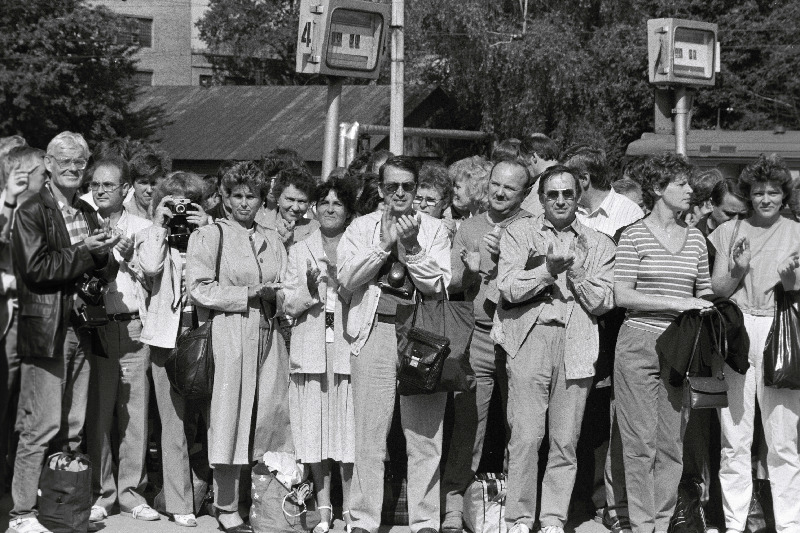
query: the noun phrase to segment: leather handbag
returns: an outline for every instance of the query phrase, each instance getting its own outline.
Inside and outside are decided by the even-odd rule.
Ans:
[[[426,304],[419,293],[412,317],[411,326],[406,335],[403,343],[398,342],[399,363],[398,380],[400,384],[400,393],[408,395],[434,393],[439,384],[445,359],[450,352],[450,340],[445,336],[441,335],[429,328],[417,327],[416,323],[420,308]],[[443,329],[445,320],[444,309],[442,304],[442,325]]]
[[[215,369],[212,342],[212,326],[214,311],[212,310],[207,321],[198,326],[196,309],[193,313],[193,326],[177,337],[176,346],[170,353],[165,362],[164,366],[169,382],[182,398],[189,400],[205,400],[212,396]],[[220,241],[216,261],[215,282],[219,279],[220,264],[223,245],[223,234],[221,226],[217,224],[220,234]]]
[[[775,310],[774,319],[766,341],[763,356],[764,385],[774,388],[800,389],[800,306],[798,299],[799,291],[785,291],[781,282],[774,287]]]
[[[720,327],[718,331],[714,324],[714,317],[710,317],[709,323],[714,333],[714,347],[711,355],[712,377],[689,376],[694,358],[698,350],[699,339],[703,328],[701,324],[697,329],[692,351],[687,367],[684,381],[683,394],[683,406],[692,409],[715,408],[728,407],[727,391],[729,386],[725,380],[723,367],[726,350],[726,335],[724,329],[724,324],[718,310],[712,308],[720,320]]]

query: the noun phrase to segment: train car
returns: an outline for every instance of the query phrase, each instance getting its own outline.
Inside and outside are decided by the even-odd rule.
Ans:
[[[690,130],[687,136],[687,155],[694,164],[702,168],[717,168],[727,177],[736,178],[744,167],[762,154],[776,153],[784,159],[790,169],[795,180],[800,180],[800,131],[791,131],[777,129],[773,131],[760,130],[746,131],[702,130]],[[675,151],[675,136],[668,134],[644,133],[640,139],[629,144],[626,151],[626,158],[656,154]]]

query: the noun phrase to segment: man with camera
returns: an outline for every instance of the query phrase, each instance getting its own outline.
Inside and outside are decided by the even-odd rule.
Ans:
[[[140,341],[142,326],[140,308],[144,303],[143,277],[138,270],[134,249],[137,233],[151,225],[150,221],[128,212],[123,203],[132,184],[128,164],[118,157],[99,160],[91,169],[89,186],[102,221],[121,238],[112,251],[120,266],[116,280],[108,285],[103,298],[108,322],[98,329],[107,357],[95,357],[92,363],[87,417],[93,422],[87,426],[88,452],[93,465],[93,504],[90,521],[103,521],[118,499],[122,513],[139,520],[159,520],[159,514],[147,505],[143,494],[147,480],[145,464],[149,391],[147,372],[150,363],[149,348]],[[119,440],[118,462],[115,469],[111,440],[115,411]]]
[[[398,354],[395,322],[398,305],[414,305],[416,290],[426,297],[441,297],[450,280],[450,250],[448,232],[439,220],[413,210],[412,203],[418,182],[418,168],[412,158],[397,156],[388,159],[379,172],[380,194],[384,201],[384,209],[355,219],[346,230],[338,246],[337,276],[342,286],[353,293],[346,328],[351,340],[351,370],[353,382],[355,429],[355,460],[350,499],[350,511],[355,533],[374,533],[380,525],[383,496],[386,441],[395,405]],[[401,421],[407,445],[409,525],[412,533],[436,533],[440,524],[440,496],[439,489],[443,423],[447,393],[400,396]]]
[[[92,207],[78,198],[76,192],[80,186],[90,152],[81,134],[62,132],[49,142],[44,164],[50,178],[40,191],[18,207],[12,235],[12,249],[19,304],[18,350],[21,361],[20,425],[21,433],[15,462],[12,494],[14,505],[10,515],[9,532],[14,533],[45,533],[49,531],[37,520],[37,492],[45,456],[49,450],[58,451],[65,447],[78,450],[86,412],[89,381],[93,331],[89,328],[82,328],[80,318],[92,316],[90,308],[78,295],[80,287],[98,285],[98,280],[111,281],[116,277],[118,265],[111,251],[121,238],[103,229]]]

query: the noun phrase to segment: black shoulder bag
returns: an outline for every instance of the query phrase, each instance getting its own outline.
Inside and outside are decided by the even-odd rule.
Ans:
[[[212,396],[215,369],[212,342],[212,323],[215,311],[211,310],[208,320],[203,325],[198,325],[197,312],[193,309],[193,326],[178,336],[176,346],[170,353],[164,365],[170,384],[182,398],[189,400],[205,400]],[[220,241],[216,261],[215,281],[219,280],[221,257],[223,246],[223,232],[221,226],[217,225],[220,235]]]
[[[428,302],[424,302],[420,291],[416,291],[418,296],[411,321],[411,327],[405,336],[404,344],[398,343],[399,363],[398,379],[401,394],[427,394],[435,392],[440,381],[445,360],[450,352],[450,341],[447,337],[416,325],[418,312]],[[442,321],[440,330],[444,327],[445,317],[444,302],[440,302],[442,313]]]
[[[714,343],[711,363],[713,376],[709,377],[689,376],[693,361],[698,350],[699,341],[702,330],[702,321],[698,328],[695,337],[691,355],[686,370],[683,392],[683,406],[692,409],[715,408],[728,407],[727,393],[728,387],[725,380],[723,367],[727,349],[726,345],[727,339],[723,318],[717,309],[713,308],[716,315],[720,322],[719,332],[714,325],[714,316],[709,317],[709,322],[712,329]]]

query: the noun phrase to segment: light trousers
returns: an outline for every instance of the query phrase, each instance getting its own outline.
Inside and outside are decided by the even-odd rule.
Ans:
[[[89,333],[68,327],[61,357],[25,357],[21,363],[21,382],[19,416],[20,435],[15,462],[12,486],[13,508],[10,514],[11,518],[34,516],[42,467],[49,451],[60,451],[63,445],[68,445],[71,450],[79,450],[86,412],[90,371],[91,338]]]
[[[616,399],[612,396],[610,407],[610,420],[611,428],[608,448],[604,468],[606,508],[611,519],[622,518],[629,518],[628,503],[625,479],[623,448],[618,419]]]
[[[685,425],[682,409],[682,388],[670,386],[667,377],[661,378],[659,360],[654,346],[659,334],[622,325],[618,339],[614,371],[614,389],[617,418],[623,449],[625,483],[627,492],[629,518],[634,533],[666,532],[677,501],[677,491],[682,473],[682,437]]]
[[[494,387],[499,386],[504,410],[507,399],[506,357],[504,351],[494,345],[488,330],[475,327],[469,349],[470,364],[475,373],[476,383],[475,391],[454,392],[454,416],[452,437],[442,481],[442,490],[445,512],[463,511],[463,496],[468,486],[473,480],[481,459],[489,409]]]
[[[728,394],[729,407],[719,410],[722,433],[722,448],[720,472],[726,528],[741,531],[745,528],[752,492],[752,469],[751,452],[756,400],[759,404],[767,446],[767,468],[771,486],[776,528],[779,532],[800,532],[800,454],[798,450],[798,427],[800,423],[800,391],[765,387],[763,377],[763,352],[766,340],[773,318],[744,315],[744,322],[750,341],[749,359],[751,366],[744,376],[726,366],[725,374],[729,387]]]
[[[118,499],[121,511],[128,512],[139,505],[146,503],[143,495],[147,482],[145,461],[147,445],[148,411],[150,388],[147,374],[150,364],[149,347],[139,341],[142,325],[139,319],[121,322],[111,321],[99,331],[108,357],[95,357],[92,364],[89,392],[90,400],[87,412],[89,422],[86,427],[88,449],[93,468],[92,477],[94,504],[103,507],[108,512]],[[111,437],[115,412],[119,441],[118,465],[114,464]]]
[[[369,338],[357,357],[351,355],[351,375],[353,383],[355,426],[355,459],[350,500],[352,525],[374,533],[380,527],[384,487],[384,460],[386,453],[386,441],[392,418],[395,402],[398,355],[395,325],[376,321]],[[440,529],[440,468],[444,411],[447,397],[446,392],[426,395],[400,396],[401,423],[406,440],[408,463],[407,493],[410,531],[415,533],[424,528]]]
[[[521,523],[532,529],[536,518],[538,469],[538,452],[545,434],[545,416],[549,411],[549,455],[542,485],[540,519],[542,527],[551,526],[563,527],[566,521],[577,468],[576,450],[586,402],[593,378],[567,379],[564,358],[565,327],[561,326],[536,324],[533,328],[515,357],[508,357],[506,363],[508,379],[508,420],[511,431],[505,520],[510,525]]]

